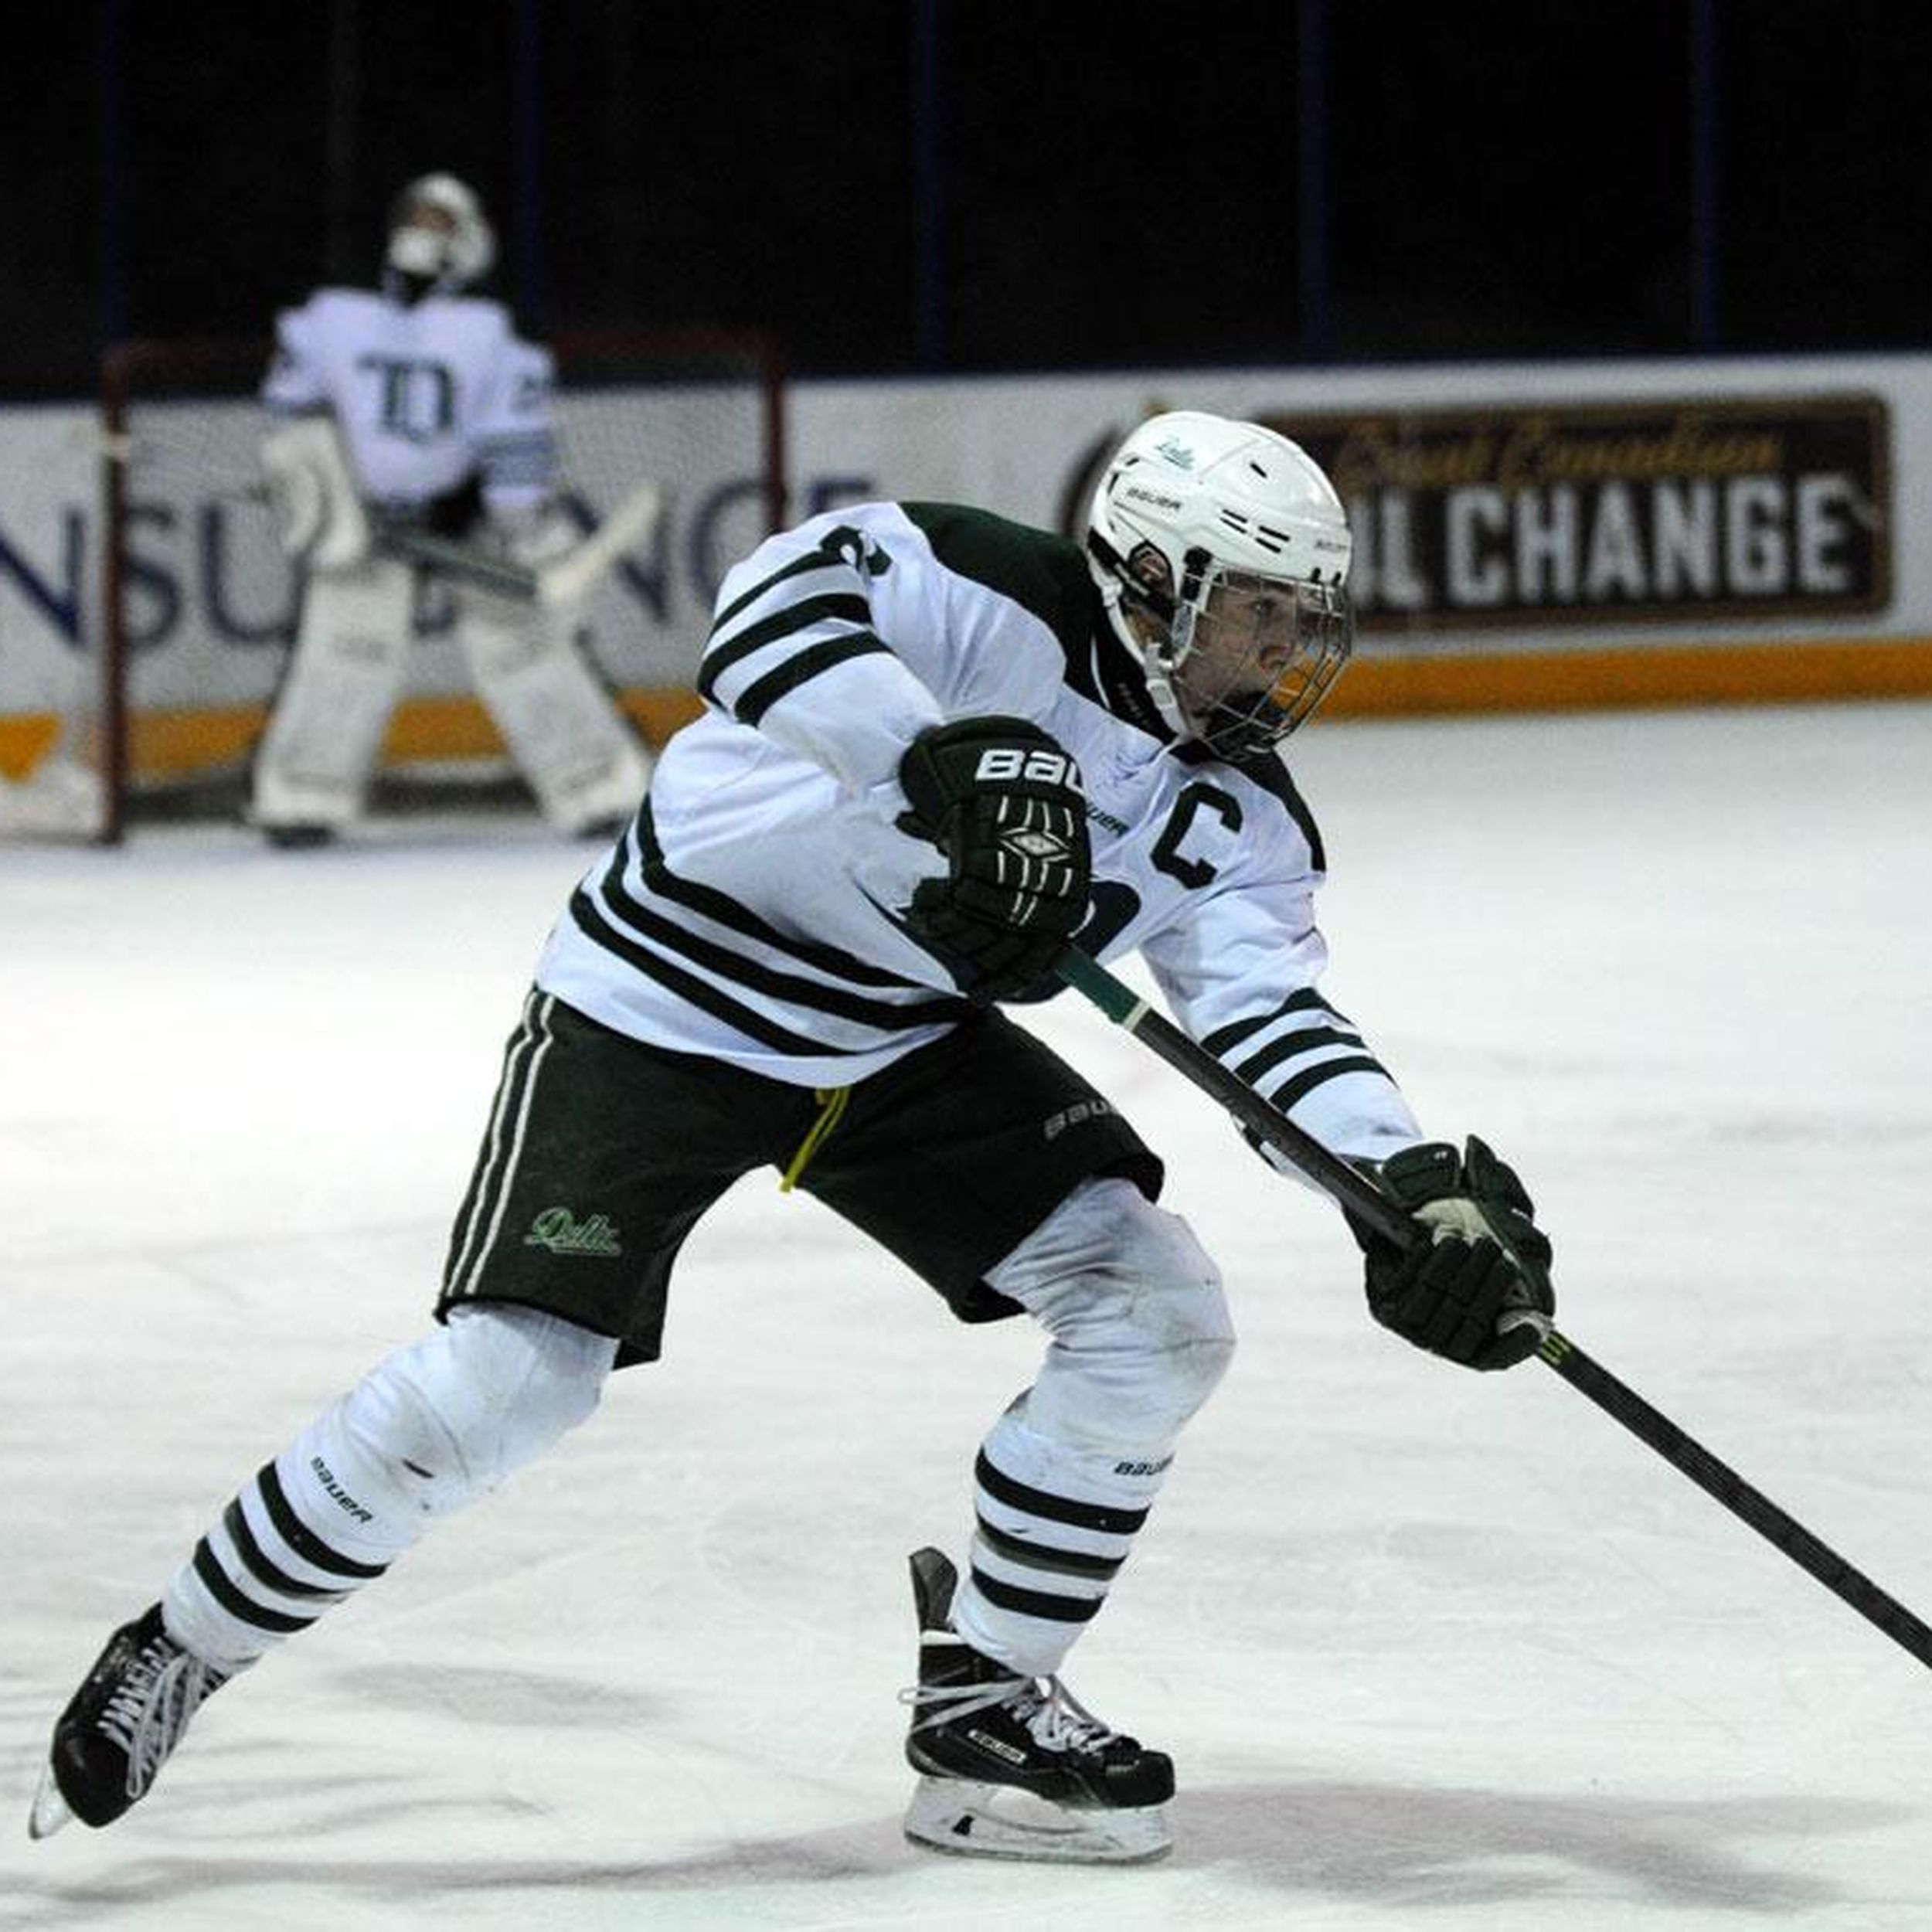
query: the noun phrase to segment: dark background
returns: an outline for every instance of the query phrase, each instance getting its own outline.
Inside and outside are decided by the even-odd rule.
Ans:
[[[273,311],[324,279],[370,280],[389,196],[412,174],[446,167],[483,192],[502,243],[496,286],[537,329],[705,322],[767,328],[798,374],[1900,349],[1932,340],[1932,9],[1847,0],[1828,7],[1730,0],[1502,0],[1423,8],[1368,0],[1102,6],[1080,0],[851,0],[668,7],[614,0],[473,0],[462,6],[315,0],[253,13],[134,0],[73,0],[0,73],[0,149],[9,190],[0,223],[0,387],[18,396],[87,391],[104,344],[131,335],[265,334]]]

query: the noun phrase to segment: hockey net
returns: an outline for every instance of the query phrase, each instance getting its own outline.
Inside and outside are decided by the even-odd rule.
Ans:
[[[298,580],[279,542],[257,456],[269,419],[256,398],[271,347],[266,341],[175,341],[123,344],[105,360],[100,408],[98,511],[85,533],[96,597],[77,598],[70,635],[0,654],[0,833],[114,840],[140,818],[239,813],[249,760],[287,658],[298,605]],[[730,563],[783,519],[784,383],[774,345],[752,332],[683,331],[566,335],[553,339],[560,386],[556,413],[566,505],[587,531],[643,482],[658,485],[665,508],[655,533],[619,558],[579,607],[578,641],[647,740],[658,743],[696,710],[692,684],[717,583]],[[378,774],[379,796],[434,802],[503,787],[509,770],[497,734],[474,697],[451,635],[449,587],[426,574],[413,612],[410,676],[389,726]]]

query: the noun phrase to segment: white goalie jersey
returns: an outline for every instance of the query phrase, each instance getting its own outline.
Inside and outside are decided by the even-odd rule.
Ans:
[[[545,502],[554,485],[556,460],[552,414],[553,360],[547,351],[517,336],[503,305],[481,297],[433,295],[406,305],[369,291],[328,287],[277,318],[276,352],[261,393],[270,410],[284,415],[328,411],[338,425],[357,488],[373,507],[404,512],[460,488],[475,474],[492,512],[512,518]]]
[[[1323,861],[1315,823],[1274,755],[1238,767],[1168,740],[1126,651],[1115,641],[1077,545],[970,509],[933,504],[873,504],[834,511],[767,540],[726,578],[699,679],[706,712],[669,743],[637,819],[577,889],[540,958],[538,984],[604,1024],[637,1039],[810,1087],[848,1086],[935,1037],[970,1012],[942,964],[903,929],[903,915],[920,880],[945,868],[936,848],[900,830],[899,760],[917,733],[944,720],[988,713],[1027,717],[1074,753],[1086,784],[1094,885],[1082,947],[1104,961],[1139,951],[1182,1026],[1328,1147],[1375,1159],[1423,1138],[1403,1097],[1353,1026],[1317,990],[1327,953],[1313,914]]]

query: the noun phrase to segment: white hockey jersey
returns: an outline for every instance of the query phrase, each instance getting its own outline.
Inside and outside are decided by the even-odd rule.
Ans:
[[[1327,956],[1312,905],[1323,867],[1318,832],[1278,758],[1236,767],[1168,740],[1130,654],[1114,638],[1077,545],[961,505],[877,503],[835,510],[768,539],[726,577],[698,681],[708,709],[668,743],[634,825],[583,879],[541,955],[538,984],[608,1026],[641,1040],[811,1087],[847,1086],[938,1035],[968,1011],[944,967],[903,928],[902,916],[920,878],[946,870],[935,848],[899,830],[898,762],[918,733],[944,720],[990,713],[1031,719],[1074,753],[1085,781],[1095,886],[1080,944],[1103,961],[1139,950],[1181,1026],[1335,1151],[1376,1159],[1423,1138],[1404,1100],[1352,1026],[1316,989]]]
[[[416,508],[479,476],[488,508],[509,517],[542,503],[554,484],[556,454],[551,410],[553,365],[549,352],[516,336],[503,305],[484,298],[432,295],[410,305],[366,290],[326,287],[277,318],[277,350],[262,391],[264,402],[277,413],[332,413],[340,430],[358,486],[372,504],[395,512]]]

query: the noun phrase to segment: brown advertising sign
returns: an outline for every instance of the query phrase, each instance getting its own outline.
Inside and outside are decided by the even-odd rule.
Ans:
[[[1892,598],[1891,471],[1888,408],[1876,395],[1849,394],[1393,410],[1264,418],[1321,462],[1349,503],[1357,546],[1349,583],[1365,628],[1447,630],[1838,614],[1883,610]]]

